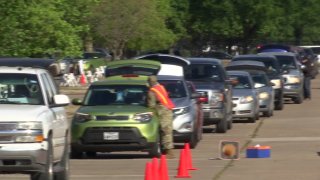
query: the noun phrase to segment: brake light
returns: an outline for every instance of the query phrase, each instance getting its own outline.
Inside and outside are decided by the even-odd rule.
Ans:
[[[122,75],[122,77],[139,77],[139,75],[135,74],[124,74],[126,75]]]
[[[199,100],[199,102],[204,103],[208,103],[208,97],[200,97]]]

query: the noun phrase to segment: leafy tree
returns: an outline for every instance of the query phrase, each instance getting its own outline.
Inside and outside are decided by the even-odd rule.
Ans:
[[[0,52],[2,56],[21,56],[42,57],[59,51],[66,55],[79,54],[80,40],[76,33],[75,29],[68,23],[62,19],[63,13],[56,8],[57,2],[53,0],[42,1],[38,0],[22,1],[16,0],[8,1],[2,0],[0,7],[0,14],[1,18],[0,23],[2,24],[0,28]]]
[[[93,14],[90,20],[90,24],[92,29],[92,33],[96,36],[96,42],[103,45],[111,51],[115,59],[119,59],[122,58],[124,50],[130,48],[138,50],[160,49],[170,46],[175,40],[175,36],[166,26],[165,22],[166,12],[166,4],[161,1],[153,0],[101,0],[100,4],[93,8]],[[157,11],[157,7],[162,7],[162,14]]]

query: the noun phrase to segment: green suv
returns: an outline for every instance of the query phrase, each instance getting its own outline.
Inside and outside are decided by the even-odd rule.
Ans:
[[[161,153],[160,134],[158,119],[153,110],[147,107],[146,98],[148,89],[147,82],[147,77],[152,74],[156,74],[160,68],[160,63],[155,61],[131,60],[121,60],[112,62],[108,64],[106,74],[106,79],[102,81],[98,81],[91,84],[83,100],[77,99],[73,99],[73,104],[82,106],[76,112],[72,121],[72,133],[71,156],[74,158],[82,158],[83,152],[90,156],[94,155],[98,152],[127,151],[146,151],[152,157],[159,157]]]

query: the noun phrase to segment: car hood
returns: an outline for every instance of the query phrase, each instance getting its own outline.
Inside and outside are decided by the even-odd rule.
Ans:
[[[210,89],[223,90],[224,88],[224,82],[216,82],[200,81],[192,81],[195,86],[195,87],[197,90],[206,89]]]
[[[241,97],[245,96],[254,95],[254,91],[256,90],[242,89],[234,89],[233,92],[233,97]]]
[[[9,121],[13,122],[14,121],[27,121],[25,120],[33,121],[37,120],[37,116],[38,117],[47,110],[46,106],[36,105],[15,105],[1,104],[0,106],[1,122]]]
[[[184,98],[171,98],[171,99],[175,105],[175,108],[185,107],[190,105],[191,103],[190,104],[190,99],[186,97]]]
[[[287,73],[282,74],[285,76],[286,75],[293,75],[300,76],[301,74],[301,72],[299,70],[295,69],[290,69],[286,72],[289,72]]]
[[[77,112],[93,115],[131,115],[139,113],[150,112],[151,110],[145,106],[131,105],[109,105],[107,106],[83,106],[79,108]]]

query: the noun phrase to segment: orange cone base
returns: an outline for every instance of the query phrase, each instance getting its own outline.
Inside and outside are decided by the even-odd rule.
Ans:
[[[197,168],[191,167],[193,168],[188,168],[188,170],[198,170],[198,168]]]

